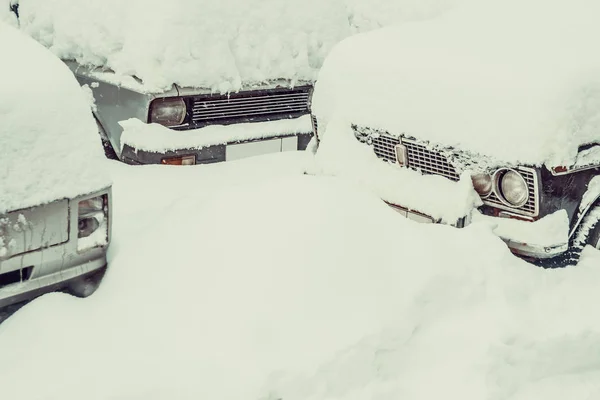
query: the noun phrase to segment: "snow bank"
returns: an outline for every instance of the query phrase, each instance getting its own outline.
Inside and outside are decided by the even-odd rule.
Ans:
[[[569,218],[566,210],[561,209],[534,222],[505,218],[486,216],[475,210],[472,215],[472,223],[485,222],[489,224],[495,234],[504,239],[519,243],[525,243],[529,245],[536,245],[540,247],[552,247],[569,244]]]
[[[4,398],[53,400],[96,399],[303,399],[437,398],[486,399],[505,399],[517,393],[539,399],[542,390],[552,390],[552,379],[559,379],[571,393],[598,388],[595,380],[599,321],[591,304],[597,304],[600,253],[586,248],[581,266],[559,271],[542,271],[514,257],[486,224],[476,224],[461,230],[446,226],[418,224],[401,217],[373,195],[348,182],[333,178],[302,176],[311,161],[307,152],[292,152],[228,163],[185,168],[152,166],[132,167],[113,162],[115,209],[108,275],[95,296],[82,300],[54,293],[32,302],[0,326],[0,381]],[[35,379],[36,385],[24,385],[24,379]]]
[[[351,37],[334,48],[321,70],[313,99],[313,111],[318,116],[322,134],[327,134],[327,122],[338,112],[358,124],[406,134],[438,144],[462,149],[490,157],[498,164],[522,164],[537,165],[547,162],[552,166],[573,163],[580,144],[600,141],[600,53],[595,50],[600,29],[596,16],[600,14],[600,3],[593,0],[558,0],[550,2],[535,0],[498,2],[481,0],[432,20],[393,27]]]
[[[115,71],[116,76],[136,76],[144,82],[144,91],[167,89],[174,83],[184,86],[207,87],[220,92],[236,91],[245,86],[276,79],[313,80],[325,57],[334,44],[356,31],[362,31],[411,19],[419,19],[437,15],[463,0],[405,0],[394,2],[378,0],[377,4],[364,0],[305,0],[301,1],[259,0],[229,0],[216,2],[209,0],[176,0],[168,2],[133,0],[125,2],[114,0],[101,1],[83,0],[74,2],[67,0],[20,0],[21,27],[63,59],[75,59],[81,63],[108,67]]]
[[[14,28],[0,22],[0,47],[4,55],[0,75],[0,144],[0,214],[7,211],[41,204],[98,190],[110,184],[108,177],[99,164],[103,157],[102,148],[86,96],[67,67],[58,59],[40,45]]]
[[[350,30],[343,8],[342,0],[321,1],[231,0],[216,2],[208,0],[178,0],[167,2],[128,1],[110,0],[99,3],[92,0],[73,2],[66,0],[20,0],[21,27],[63,59],[74,59],[85,64],[105,65],[120,74],[135,75],[143,80],[147,86],[165,89],[175,83],[185,86],[206,87],[223,92],[238,90],[244,84],[268,81],[272,79],[312,80],[325,55],[332,45],[348,35]]]
[[[198,149],[210,146],[244,141],[262,139],[275,136],[300,134],[301,133],[308,133],[312,131],[311,115],[306,115],[298,118],[254,123],[245,123],[225,126],[221,125],[213,125],[198,129],[185,131],[174,131],[158,124],[146,124],[135,118],[119,122],[124,129],[121,139],[121,147],[127,144],[136,149],[157,152],[182,149]]]
[[[474,190],[469,171],[464,171],[459,182],[453,182],[443,177],[435,175],[425,175],[413,170],[382,162],[375,154],[372,148],[356,140],[350,125],[350,120],[341,118],[337,118],[330,122],[326,135],[322,138],[316,156],[316,162],[311,172],[315,174],[335,175],[355,182],[387,202],[420,212],[449,224],[455,224],[460,218],[470,215],[473,210],[482,204],[480,197]]]
[[[4,22],[11,25],[16,27],[18,26],[18,22],[15,14],[10,11],[10,7],[14,0],[2,0],[0,3],[0,23]]]

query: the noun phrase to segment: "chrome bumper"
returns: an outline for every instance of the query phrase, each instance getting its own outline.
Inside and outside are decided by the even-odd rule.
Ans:
[[[154,152],[136,149],[127,144],[124,145],[121,155],[122,162],[133,165],[154,164],[163,164],[163,160],[187,156],[192,156],[195,164],[206,164],[229,161],[260,155],[288,151],[300,151],[305,150],[312,137],[312,132],[293,135],[271,137],[265,139],[209,146],[198,149],[179,149],[170,151],[158,152]]]
[[[567,251],[569,247],[568,238],[568,219],[564,227],[564,240],[548,244],[530,243],[515,239],[501,233],[494,232],[504,241],[512,252],[519,256],[538,259],[549,259],[560,255]],[[429,216],[394,204],[386,203],[393,209],[403,216],[414,221],[422,223],[442,223]],[[529,229],[536,226],[534,225],[540,221],[521,221],[509,220],[505,218],[484,216],[478,217],[500,225],[508,220],[514,224],[522,224]],[[460,219],[456,223],[450,225],[459,228],[465,227],[471,223],[472,217],[468,216]],[[545,227],[539,226],[541,230]]]

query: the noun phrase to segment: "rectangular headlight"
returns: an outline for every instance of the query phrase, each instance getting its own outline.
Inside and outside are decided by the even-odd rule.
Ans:
[[[89,249],[95,247],[103,246],[108,244],[108,194],[95,197],[83,200],[78,203],[78,250],[80,251]]]
[[[153,100],[150,105],[149,120],[150,123],[157,123],[167,127],[181,125],[185,119],[187,111],[185,101],[181,98],[176,97],[174,98],[160,98]]]

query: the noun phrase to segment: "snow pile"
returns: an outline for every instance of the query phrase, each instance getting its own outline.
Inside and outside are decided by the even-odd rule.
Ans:
[[[541,247],[553,247],[568,244],[569,234],[569,218],[566,210],[561,209],[551,214],[547,215],[540,219],[533,222],[506,218],[502,218],[487,216],[482,214],[478,211],[473,211],[472,218],[473,223],[484,221],[490,225],[495,234],[504,239],[519,243],[524,243]]]
[[[598,303],[599,252],[586,250],[582,266],[560,271],[542,271],[514,257],[486,224],[477,224],[461,230],[439,225],[419,225],[400,216],[374,196],[341,179],[301,175],[311,159],[307,152],[277,154],[236,162],[186,168],[152,166],[134,167],[113,163],[115,207],[113,241],[109,254],[109,271],[98,293],[84,301],[55,293],[34,301],[0,326],[0,382],[5,398],[79,400],[84,392],[87,399],[232,399],[383,398],[422,399],[441,389],[448,398],[505,400],[514,391],[535,399],[552,384],[551,376],[560,378],[565,390],[596,389],[595,363],[600,323],[589,305]],[[35,379],[36,385],[24,385],[24,379]]]
[[[136,149],[157,152],[181,149],[198,149],[210,146],[272,137],[284,135],[292,135],[311,132],[311,118],[309,114],[301,117],[292,119],[285,119],[263,122],[245,123],[230,125],[210,125],[197,130],[185,131],[174,131],[158,124],[147,124],[135,118],[119,122],[124,129],[121,139],[121,147],[127,144]]]
[[[69,70],[63,63],[40,45],[14,28],[0,22],[0,48],[7,57],[3,57],[0,78],[0,144],[0,213],[95,191],[108,186],[110,182],[105,172],[101,170],[100,162],[103,158],[102,148],[86,97]]]
[[[142,0],[132,0],[124,3],[118,0],[102,1],[84,0],[74,3],[68,0],[20,0],[21,27],[63,59],[74,59],[83,64],[105,65],[120,74],[138,76],[148,87],[169,88],[173,82],[183,86],[206,87],[223,92],[238,90],[244,84],[267,81],[273,79],[312,80],[328,50],[350,32],[342,0],[281,1],[277,0],[229,0],[217,2],[206,0],[176,0],[168,2],[149,2]]]
[[[15,14],[10,11],[11,4],[13,3],[13,0],[2,0],[0,3],[0,23],[4,22],[16,27],[18,26],[18,22]]]
[[[466,2],[465,0],[403,0],[397,1],[383,0],[346,0],[348,16],[348,19],[353,32],[364,32],[383,27],[406,22],[426,20],[434,18],[444,14],[456,8]]]
[[[446,263],[420,264],[425,269],[438,271],[432,278],[415,290],[409,278],[397,283],[399,292],[408,288],[416,292],[414,298],[398,309],[397,322],[372,335],[365,336],[352,345],[326,356],[322,364],[292,373],[281,371],[272,377],[264,390],[273,399],[299,400],[304,399],[404,399],[459,398],[467,400],[523,400],[594,399],[600,397],[600,370],[598,366],[598,352],[600,348],[600,326],[593,307],[588,306],[598,300],[596,286],[600,273],[597,267],[600,257],[596,251],[586,250],[584,263],[580,267],[563,270],[545,271],[505,260],[499,262],[497,251],[490,254],[491,259],[478,265],[447,259]]]
[[[482,204],[481,199],[474,189],[469,171],[464,171],[459,182],[453,182],[441,176],[433,175],[423,175],[419,172],[387,163],[377,158],[372,147],[359,142],[355,137],[350,125],[351,121],[338,116],[330,122],[326,134],[321,140],[311,172],[315,174],[333,175],[343,177],[352,181],[371,191],[386,202],[404,207],[427,215],[448,224],[455,224],[459,219],[469,215],[474,209]]]
[[[20,0],[20,27],[64,59],[75,59],[80,63],[109,67],[121,79],[132,76],[140,78],[144,84],[144,91],[167,89],[174,83],[184,86],[209,88],[221,92],[235,91],[253,84],[277,79],[302,80],[313,80],[324,59],[334,44],[354,33],[409,20],[429,18],[440,14],[465,0],[405,0],[393,2],[386,0],[331,0],[282,1],[278,0],[176,0],[167,2],[136,0],[124,2],[117,0],[96,1],[84,0],[74,2],[67,0]]]
[[[497,163],[538,165],[547,162],[552,165],[573,163],[580,144],[597,142],[600,129],[600,53],[595,51],[600,30],[597,18],[600,13],[600,2],[593,0],[558,0],[550,2],[539,0],[512,0],[500,2],[481,0],[435,19],[380,30],[351,37],[334,48],[321,70],[313,99],[313,110],[319,119],[320,132],[327,134],[327,122],[338,112],[357,124],[402,133],[445,146],[454,147],[490,157]]]

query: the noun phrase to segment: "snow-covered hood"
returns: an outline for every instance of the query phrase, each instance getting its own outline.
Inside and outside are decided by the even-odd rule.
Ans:
[[[61,61],[40,45],[14,28],[0,21],[0,50],[3,54],[0,77],[0,118],[0,214],[12,210],[38,205],[59,199],[92,192],[109,186],[109,180],[100,167],[103,157],[102,148],[87,98],[70,71]]]
[[[479,0],[436,19],[393,27],[351,37],[334,48],[321,70],[313,98],[313,112],[318,116],[321,134],[334,113],[342,114],[354,123],[406,135],[490,157],[501,163],[540,165],[544,163],[555,165],[573,162],[580,144],[600,142],[600,54],[598,50],[600,2],[593,0],[557,0],[550,2],[539,0],[511,0],[502,2]]]
[[[225,92],[239,89],[245,82],[261,82],[273,79],[313,80],[328,50],[337,42],[351,33],[344,10],[344,0],[314,0],[292,1],[268,0],[184,0],[158,1],[132,0],[125,2],[118,0],[82,0],[75,2],[68,0],[20,0],[20,27],[64,59],[76,59],[79,63],[109,66],[118,74],[138,76],[149,87],[164,89],[174,83],[190,87],[206,87]]]
[[[463,0],[221,0],[174,0],[170,1],[120,0],[104,0],[100,2],[92,0],[19,0],[21,28],[62,58],[112,69],[118,77],[135,76],[143,81],[145,91],[159,91],[167,89],[174,83],[184,87],[200,87],[222,92],[237,91],[244,87],[277,79],[313,81],[324,59],[334,44],[354,33],[409,20],[426,19],[445,12]]]

